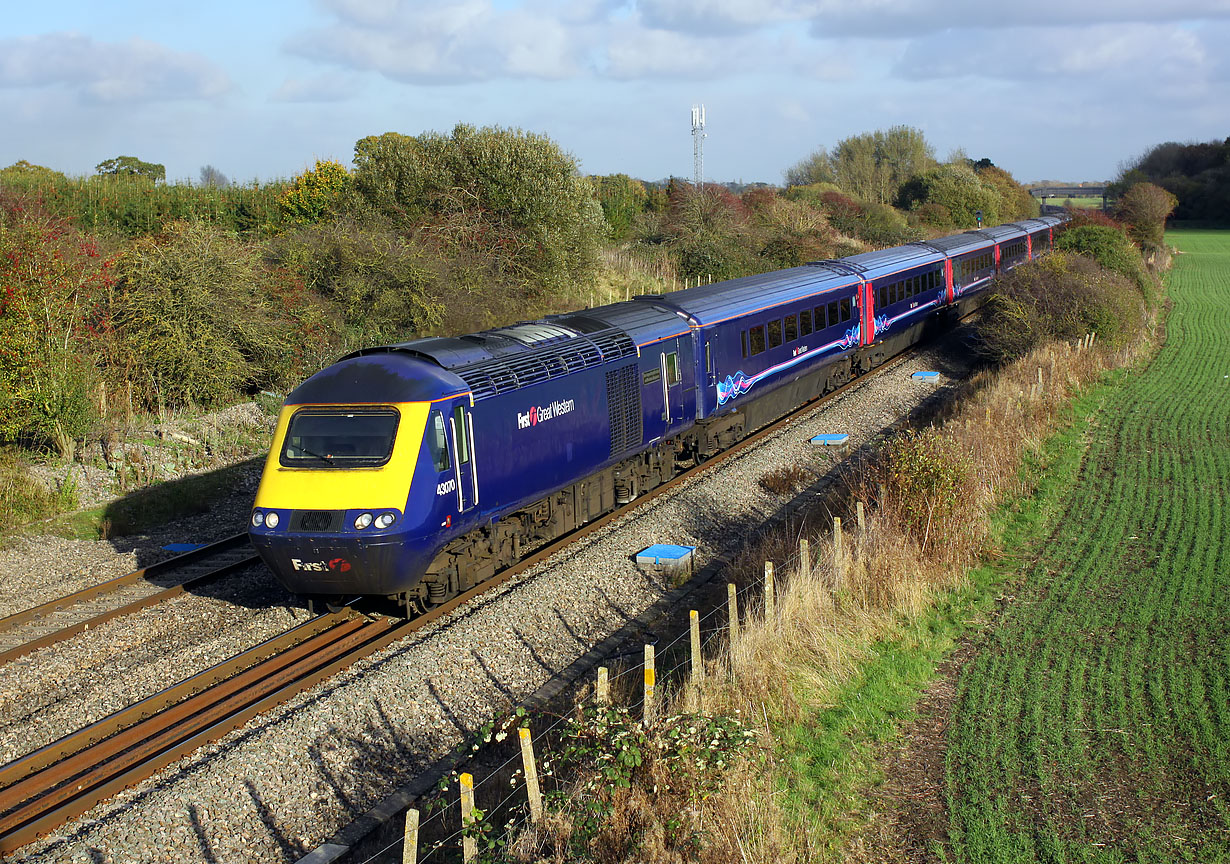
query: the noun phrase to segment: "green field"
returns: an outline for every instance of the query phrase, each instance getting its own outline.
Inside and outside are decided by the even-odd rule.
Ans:
[[[949,725],[946,776],[950,844],[945,857],[959,861],[1230,861],[1230,512],[1230,232],[1192,231],[1166,235],[1181,251],[1169,280],[1173,304],[1165,346],[1146,369],[1122,375],[1091,419],[1083,458],[1061,498],[1061,515],[1035,553],[1000,620],[962,672]]]

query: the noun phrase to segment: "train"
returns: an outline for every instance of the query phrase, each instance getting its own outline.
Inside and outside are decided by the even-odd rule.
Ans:
[[[1048,252],[1067,217],[1045,216],[1032,219],[592,308],[455,337],[431,337],[355,351],[316,373],[288,394],[279,415],[247,529],[252,544],[283,586],[309,603],[330,606],[359,595],[389,598],[410,616],[440,605],[522,558],[522,551],[566,534],[645,493],[793,409],[851,380],[976,308],[995,276]]]

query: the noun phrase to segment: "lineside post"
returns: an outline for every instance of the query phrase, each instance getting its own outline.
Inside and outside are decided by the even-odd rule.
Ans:
[[[809,541],[805,538],[800,538],[799,543],[800,573],[801,577],[805,580],[810,578],[811,570],[811,561],[809,545]]]

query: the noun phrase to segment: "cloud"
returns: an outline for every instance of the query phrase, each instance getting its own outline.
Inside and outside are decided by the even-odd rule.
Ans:
[[[1179,85],[1195,86],[1208,79],[1216,68],[1218,52],[1209,50],[1197,30],[1171,25],[1126,24],[1097,26],[1071,29],[1036,28],[1010,31],[973,31],[964,39],[957,40],[950,34],[930,36],[910,43],[894,70],[898,77],[913,80],[966,77],[989,78],[1018,82],[1060,80],[1077,90],[1093,86],[1130,88],[1133,94]]]
[[[101,42],[73,31],[0,40],[0,87],[24,88],[37,87],[58,87],[74,92],[82,101],[100,103],[132,103],[211,99],[221,96],[231,89],[232,83],[224,72],[201,55],[174,51],[137,37],[121,43]]]
[[[439,2],[418,2],[414,0],[329,0],[326,7],[338,17],[337,23],[327,29],[309,31],[292,38],[286,46],[289,53],[362,71],[373,71],[397,81],[411,83],[454,84],[485,81],[503,77],[547,79],[563,79],[577,74],[582,66],[581,48],[567,24],[545,8],[498,9],[488,0],[443,0]]]
[[[1045,26],[1052,27],[1123,23],[1192,21],[1230,18],[1230,0],[1084,0],[1042,0],[1013,4],[989,3],[983,0],[828,0],[816,0],[811,33],[817,37],[860,36],[874,38],[913,37],[966,28],[999,29]]]
[[[818,0],[639,0],[636,7],[642,22],[649,28],[698,34],[730,34],[745,33],[783,22],[805,20],[817,14],[819,5]]]

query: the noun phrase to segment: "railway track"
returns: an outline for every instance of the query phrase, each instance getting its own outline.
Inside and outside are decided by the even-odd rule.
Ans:
[[[237,569],[260,561],[244,534],[239,534],[180,555],[0,619],[0,665],[39,649],[55,644],[106,622],[163,602],[211,582]],[[152,583],[153,579],[176,583],[163,589]]]
[[[544,546],[491,579],[410,621],[362,614],[348,608],[321,615],[0,768],[0,854],[10,853],[54,830],[166,766],[237,729],[254,716],[288,700],[511,579],[572,544],[774,434],[799,417],[867,380],[865,375],[811,401],[716,456],[680,474],[624,506]],[[901,365],[913,352],[913,348],[877,368],[876,375]],[[246,545],[245,534],[213,545],[235,551]],[[125,614],[123,606],[99,617],[105,620]],[[210,549],[206,548],[164,563],[169,565]],[[239,558],[225,570],[246,565],[251,559]],[[157,594],[134,602],[150,606]],[[195,578],[217,578],[218,570]],[[120,579],[138,579],[145,570]]]

